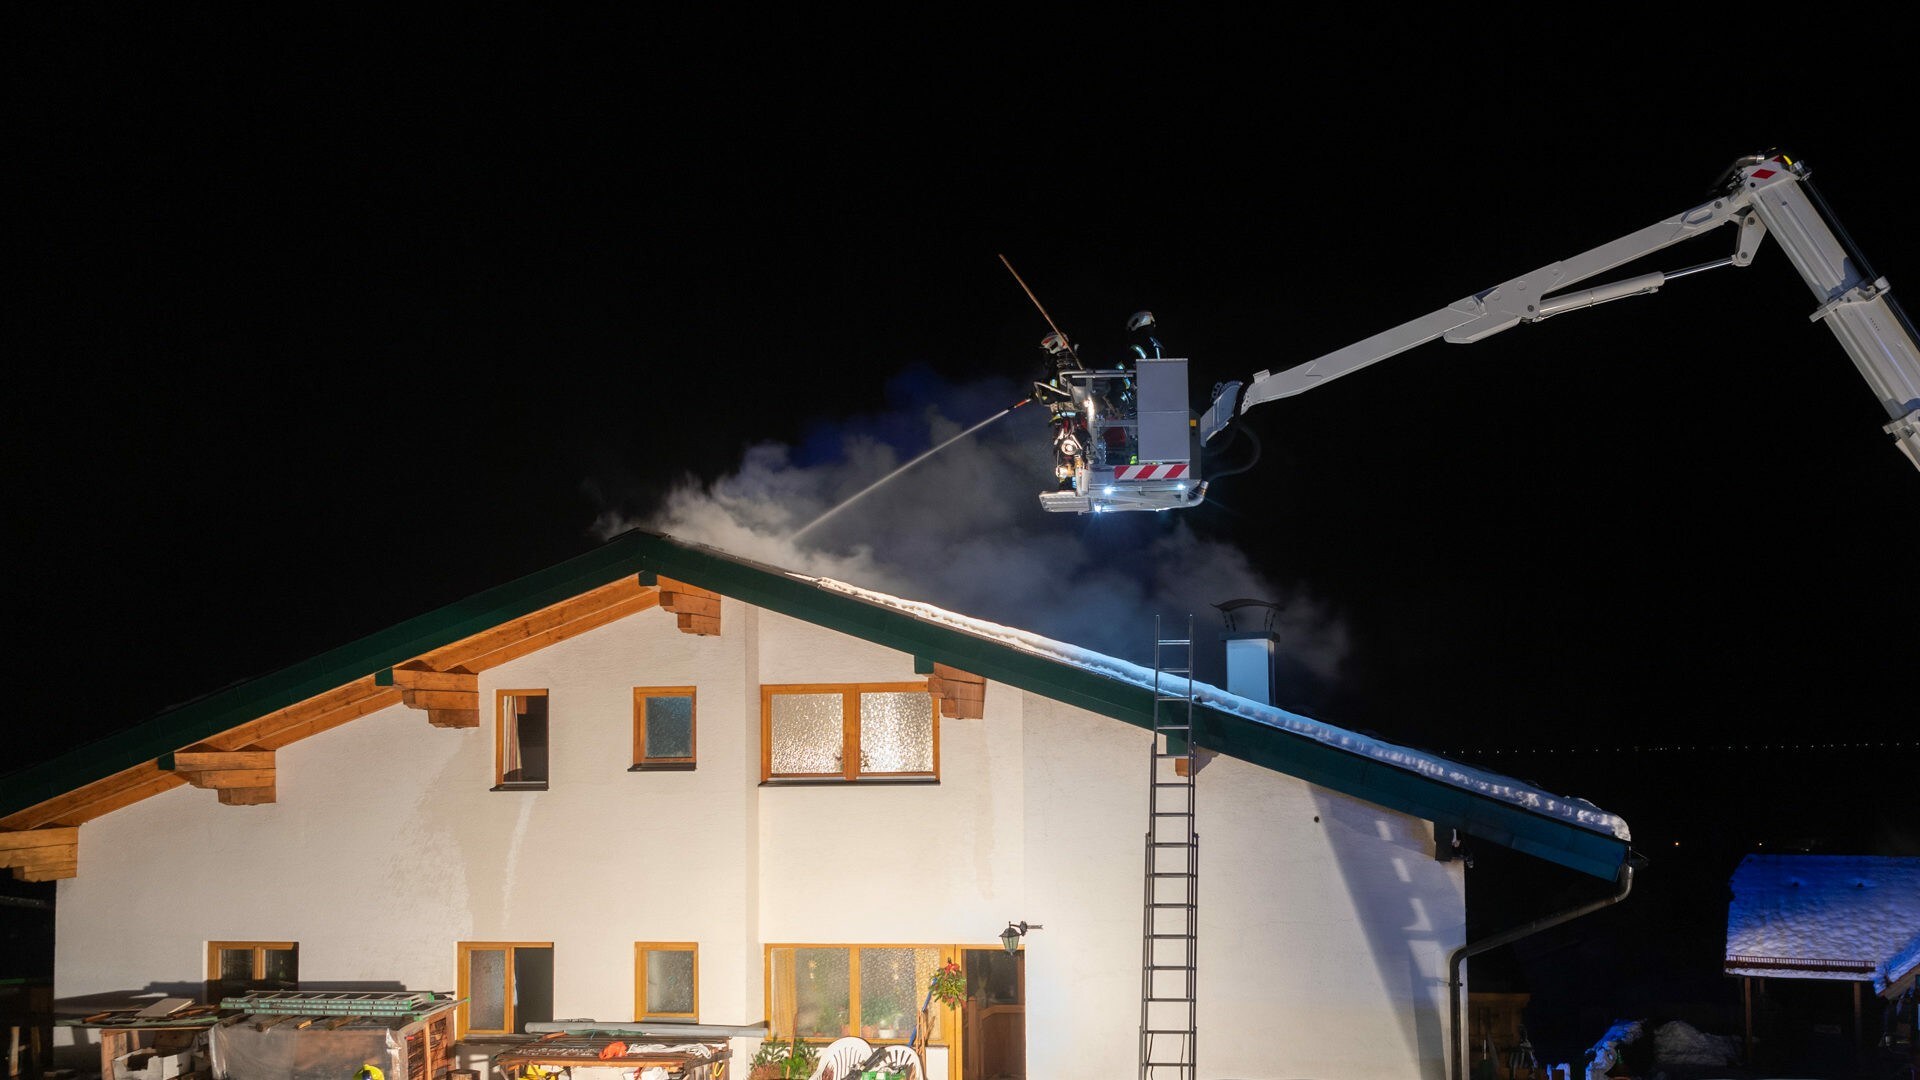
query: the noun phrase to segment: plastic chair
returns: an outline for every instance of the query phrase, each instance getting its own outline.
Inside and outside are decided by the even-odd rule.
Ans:
[[[809,1080],[848,1080],[854,1072],[873,1052],[872,1046],[862,1038],[855,1036],[847,1036],[836,1040],[821,1051],[814,1071]]]
[[[882,1048],[883,1054],[881,1063],[895,1070],[905,1069],[911,1080],[924,1080],[924,1070],[919,1056],[909,1045],[891,1044]]]

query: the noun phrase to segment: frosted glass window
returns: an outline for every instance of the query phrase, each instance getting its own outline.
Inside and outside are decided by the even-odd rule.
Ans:
[[[872,773],[930,773],[934,770],[932,696],[925,692],[872,692],[862,694],[860,701],[860,727],[861,771]]]
[[[649,757],[683,758],[692,756],[692,743],[693,705],[691,697],[666,696],[648,698],[646,714],[647,751]]]
[[[774,1038],[785,1040],[797,1033],[802,1037],[826,1040],[856,1034],[872,1042],[906,1042],[911,1036],[927,987],[943,956],[954,953],[929,946],[815,946],[772,946],[768,951],[770,1024]],[[937,1010],[928,1041],[945,1046],[948,1040],[941,1016],[946,1010]]]
[[[910,948],[864,948],[860,951],[860,1008],[862,1032],[868,1038],[886,1039],[905,1038],[911,1028],[920,1003],[916,996],[915,950]]]
[[[938,718],[933,696],[923,682],[858,684],[762,686],[764,758],[762,779],[938,779]]]
[[[461,1013],[460,1038],[470,1033],[497,1034],[524,1032],[530,1023],[551,1021],[553,1017],[554,952],[550,944],[482,942],[459,944],[459,994],[467,999]]]
[[[850,949],[794,949],[795,1008],[794,1029],[801,1038],[838,1038],[848,1033],[851,1025],[850,1006],[851,974]]]
[[[697,985],[696,952],[692,947],[664,946],[642,946],[643,992],[639,1016],[678,1016],[693,1017],[696,1012]]]
[[[500,1032],[506,1030],[507,1005],[506,986],[507,955],[505,950],[475,950],[468,953],[469,998],[468,1007],[468,1030]]]
[[[690,769],[694,767],[696,756],[696,697],[694,687],[646,687],[634,689],[634,769],[642,771],[653,769]]]
[[[774,775],[837,775],[842,773],[844,748],[843,695],[839,693],[783,693],[773,695],[769,703],[771,770]]]

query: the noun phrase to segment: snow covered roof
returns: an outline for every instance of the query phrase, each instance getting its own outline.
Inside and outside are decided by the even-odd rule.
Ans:
[[[1920,970],[1920,932],[1916,932],[1906,945],[1884,961],[1877,967],[1873,975],[1874,986],[1877,993],[1890,996],[1903,990],[1914,982],[1916,975]]]
[[[1194,700],[1204,706],[1468,790],[1567,821],[1623,841],[1632,839],[1625,820],[1583,799],[1552,794],[1510,777],[1452,761],[1433,753],[1397,745],[1243,697],[1196,680],[1192,684]],[[1097,652],[1027,632],[825,578],[790,573],[793,578],[1005,645],[1029,654],[1153,691],[1153,670]],[[1185,694],[1189,680],[1168,674],[1161,685],[1162,692]]]
[[[1920,857],[1822,855],[1748,855],[1734,872],[1728,915],[1725,970],[1731,974],[1873,982],[1878,992],[1909,978],[1920,959]]]

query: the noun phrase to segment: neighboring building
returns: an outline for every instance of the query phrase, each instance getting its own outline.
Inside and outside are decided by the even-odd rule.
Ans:
[[[903,1039],[933,963],[963,959],[978,1006],[933,1034],[933,1076],[1015,1075],[1094,1080],[1137,1074],[1152,672],[1068,645],[638,531],[572,560],[281,671],[177,708],[107,740],[12,774],[0,806],[0,861],[25,877],[58,878],[56,990],[61,999],[249,984],[459,991],[468,1059],[488,1053],[484,1036],[552,1018],[655,1019]],[[1477,836],[1613,882],[1629,856],[1625,823],[1586,803],[1198,685],[1194,741],[1211,752],[1198,776],[1200,1075],[1445,1076],[1449,1049],[1448,958],[1465,944],[1465,873],[1451,840]],[[1016,957],[1001,950],[1002,929],[1032,923]],[[739,1075],[758,1038],[734,1039]]]
[[[1803,1057],[1812,1052],[1799,1048],[1821,1040],[1859,1052],[1878,1032],[1893,1036],[1892,1018],[1903,1016],[1911,1037],[1915,968],[1920,962],[1920,857],[1756,854],[1744,857],[1731,880],[1724,971],[1741,978],[1747,1042],[1763,1041]],[[1869,989],[1883,1001],[1866,1016],[1863,999]]]

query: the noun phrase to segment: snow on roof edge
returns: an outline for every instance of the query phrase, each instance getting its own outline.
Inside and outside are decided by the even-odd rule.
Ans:
[[[1192,682],[1193,699],[1216,710],[1300,736],[1453,786],[1565,821],[1625,842],[1632,839],[1625,820],[1581,798],[1554,795],[1507,776],[1454,762],[1439,755],[1393,744],[1230,693],[1205,683]],[[786,571],[788,577],[875,604],[1037,656],[1150,690],[1155,687],[1153,670],[1094,651],[1029,632],[962,615],[925,603],[907,600],[832,579]],[[1161,687],[1178,693],[1187,690],[1187,680],[1167,676]]]
[[[1873,974],[1873,982],[1876,993],[1885,994],[1889,987],[1898,985],[1909,978],[1920,965],[1920,933],[1916,933],[1914,937],[1901,949],[1879,965]]]

